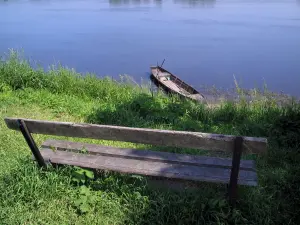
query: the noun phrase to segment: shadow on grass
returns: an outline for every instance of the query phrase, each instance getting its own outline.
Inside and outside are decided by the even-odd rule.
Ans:
[[[175,98],[164,98],[142,94],[124,102],[116,102],[96,110],[86,118],[86,122],[91,123],[134,127],[206,132],[249,136],[268,137],[270,147],[268,155],[258,159],[258,174],[260,178],[260,187],[256,188],[240,187],[241,199],[240,214],[236,214],[240,223],[262,224],[269,220],[276,222],[282,222],[295,213],[290,206],[295,194],[282,197],[289,190],[300,194],[295,185],[299,183],[299,178],[294,176],[284,177],[272,172],[282,170],[286,175],[295,169],[295,156],[299,157],[299,153],[296,149],[300,142],[300,137],[295,133],[300,131],[299,124],[300,113],[299,107],[291,106],[291,110],[277,107],[266,102],[253,103],[253,105],[228,103],[213,109],[206,106],[188,101],[180,101]],[[214,223],[222,220],[225,224],[232,223],[235,219],[225,212],[221,205],[214,208],[213,212],[206,209],[210,201],[224,197],[225,185],[201,184],[203,188],[199,188],[196,194],[177,193],[170,194],[154,191],[147,194],[150,200],[149,207],[139,217],[140,224],[153,223],[160,224],[181,224]],[[197,154],[203,154],[203,152],[196,150],[153,146],[151,149],[163,151]],[[284,206],[280,212],[284,213],[278,217],[277,207]],[[285,148],[292,149],[290,153],[285,152]],[[286,128],[292,124],[294,129]],[[272,201],[267,200],[272,196]]]
[[[276,107],[266,105],[260,105],[253,109],[245,105],[237,105],[231,102],[226,103],[219,107],[212,109],[202,104],[184,100],[180,100],[175,97],[167,98],[159,96],[151,96],[147,94],[139,94],[130,99],[125,102],[112,102],[104,107],[97,109],[91,114],[87,116],[86,122],[93,123],[133,127],[158,128],[187,131],[196,131],[217,133],[246,135],[251,136],[268,136],[268,127],[274,120],[279,115],[280,109]]]
[[[229,103],[219,108],[213,110],[201,105],[186,101],[181,102],[176,99],[171,99],[141,95],[124,102],[111,103],[97,109],[87,117],[86,122],[102,124],[180,130],[184,130],[230,134],[238,134],[252,136],[266,136],[271,141],[268,155],[258,159],[259,187],[243,187],[239,189],[241,200],[237,209],[233,212],[224,200],[226,192],[225,185],[202,183],[195,185],[195,189],[178,192],[174,191],[151,188],[145,178],[138,176],[123,175],[116,173],[103,173],[95,180],[91,182],[91,188],[101,194],[101,198],[90,215],[101,215],[119,212],[116,217],[125,217],[123,224],[287,224],[297,224],[299,217],[300,176],[299,157],[300,110],[296,107],[284,110],[263,105],[252,108],[233,105]],[[70,199],[68,190],[71,190],[69,171],[58,176],[56,171],[50,173],[37,170],[27,162],[20,162],[19,167],[12,174],[7,174],[0,186],[8,192],[3,192],[1,198],[6,205],[12,207],[21,198],[23,207],[27,210],[27,202],[34,204],[41,204],[37,199],[46,199],[44,206],[46,208],[49,200],[53,199],[53,191],[57,199],[65,198],[64,202],[67,209]],[[197,154],[197,150],[170,148],[152,147],[156,150]],[[8,202],[7,196],[11,196]],[[73,190],[72,195],[77,193]],[[37,206],[33,205],[32,210]],[[9,211],[7,206],[7,216]]]
[[[163,181],[156,178],[142,177],[134,175],[127,175],[110,172],[109,173],[101,174],[99,178],[94,181],[91,185],[94,190],[99,190],[118,195],[124,205],[126,216],[124,224],[202,224],[210,222],[216,222],[218,217],[230,217],[229,212],[230,210],[224,198],[224,186],[209,184],[198,184],[196,189],[190,189],[178,191],[165,186],[161,187],[157,186],[157,181]],[[170,184],[170,179],[167,183]]]

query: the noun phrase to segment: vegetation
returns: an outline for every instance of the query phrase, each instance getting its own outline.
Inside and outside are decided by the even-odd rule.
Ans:
[[[259,100],[232,102],[224,102],[217,107],[180,100],[175,97],[166,97],[159,93],[153,95],[146,89],[124,82],[120,83],[109,78],[99,79],[90,74],[82,76],[73,70],[58,66],[52,66],[46,71],[31,65],[16,53],[12,52],[0,62],[0,157],[0,218],[1,224],[300,224],[300,154],[299,150],[300,138],[300,106],[296,101],[291,101],[283,107],[278,105],[272,96],[260,96]],[[7,116],[53,120],[122,125],[140,127],[160,128],[268,137],[269,145],[268,154],[262,157],[248,156],[257,160],[259,183],[258,187],[243,187],[239,189],[241,198],[236,209],[231,209],[224,199],[225,185],[201,183],[199,189],[176,191],[153,188],[145,177],[112,173],[95,173],[77,168],[68,167],[40,170],[31,159],[31,154],[22,136],[18,133],[7,129],[3,120]],[[138,148],[152,147],[134,144],[96,140],[80,140],[80,141]],[[183,152],[201,154],[197,151],[188,149],[159,148],[163,151]],[[39,145],[48,137],[43,135],[34,135]],[[79,140],[73,138],[67,140]]]

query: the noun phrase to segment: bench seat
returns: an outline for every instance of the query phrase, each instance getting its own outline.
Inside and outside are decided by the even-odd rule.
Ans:
[[[124,173],[170,178],[183,180],[202,181],[221,183],[229,183],[232,164],[232,158],[223,158],[170,153],[166,152],[160,152],[145,150],[130,149],[90,144],[57,140],[46,140],[41,147],[41,154],[45,160],[54,164],[72,165],[82,167],[105,170],[109,170]],[[239,185],[257,186],[257,177],[255,167],[255,162],[252,160],[241,160],[238,181]]]

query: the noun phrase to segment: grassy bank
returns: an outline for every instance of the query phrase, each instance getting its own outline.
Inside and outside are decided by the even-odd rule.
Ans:
[[[175,97],[169,98],[159,94],[151,95],[148,90],[126,83],[119,83],[108,78],[99,80],[89,73],[83,77],[72,70],[60,67],[52,67],[46,72],[41,69],[34,70],[28,63],[13,53],[0,63],[0,153],[0,218],[1,224],[299,224],[300,194],[300,155],[299,151],[300,137],[300,105],[292,102],[284,107],[279,107],[274,99],[263,97],[249,103],[242,101],[238,103],[223,102],[219,107],[212,108],[202,104],[179,100]],[[21,135],[6,128],[3,119],[5,117],[20,117],[63,121],[82,122],[195,131],[268,137],[269,145],[268,154],[259,158],[254,157],[258,165],[259,186],[254,188],[242,187],[240,191],[241,200],[236,210],[232,211],[223,198],[225,186],[221,185],[203,183],[198,190],[181,192],[163,191],[149,187],[146,179],[136,176],[113,174],[99,174],[96,179],[88,180],[87,190],[83,190],[72,181],[75,168],[50,169],[46,171],[39,170],[32,161],[30,152]],[[145,148],[150,146],[94,140],[80,140],[85,142],[108,144],[124,147]],[[83,194],[89,198],[87,209],[84,213],[77,203]],[[206,153],[188,149],[164,148],[160,150],[176,152],[180,151],[195,154],[208,154]],[[43,135],[34,135],[39,145],[48,137]]]

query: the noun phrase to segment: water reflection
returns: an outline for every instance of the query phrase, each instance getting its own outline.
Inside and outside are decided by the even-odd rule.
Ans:
[[[154,3],[157,5],[162,5],[162,0],[154,0]]]
[[[157,1],[145,0],[109,0],[110,5],[116,5],[114,6],[125,5],[130,5],[128,4],[137,5],[147,5],[153,3],[151,2],[155,2]]]
[[[123,5],[140,5],[157,4],[162,5],[164,1],[160,0],[109,0],[110,5],[118,6]],[[213,6],[216,2],[216,0],[173,0],[174,5],[175,4],[178,4],[194,6]]]
[[[214,6],[216,2],[216,0],[173,0],[174,4],[180,4],[192,6]]]

